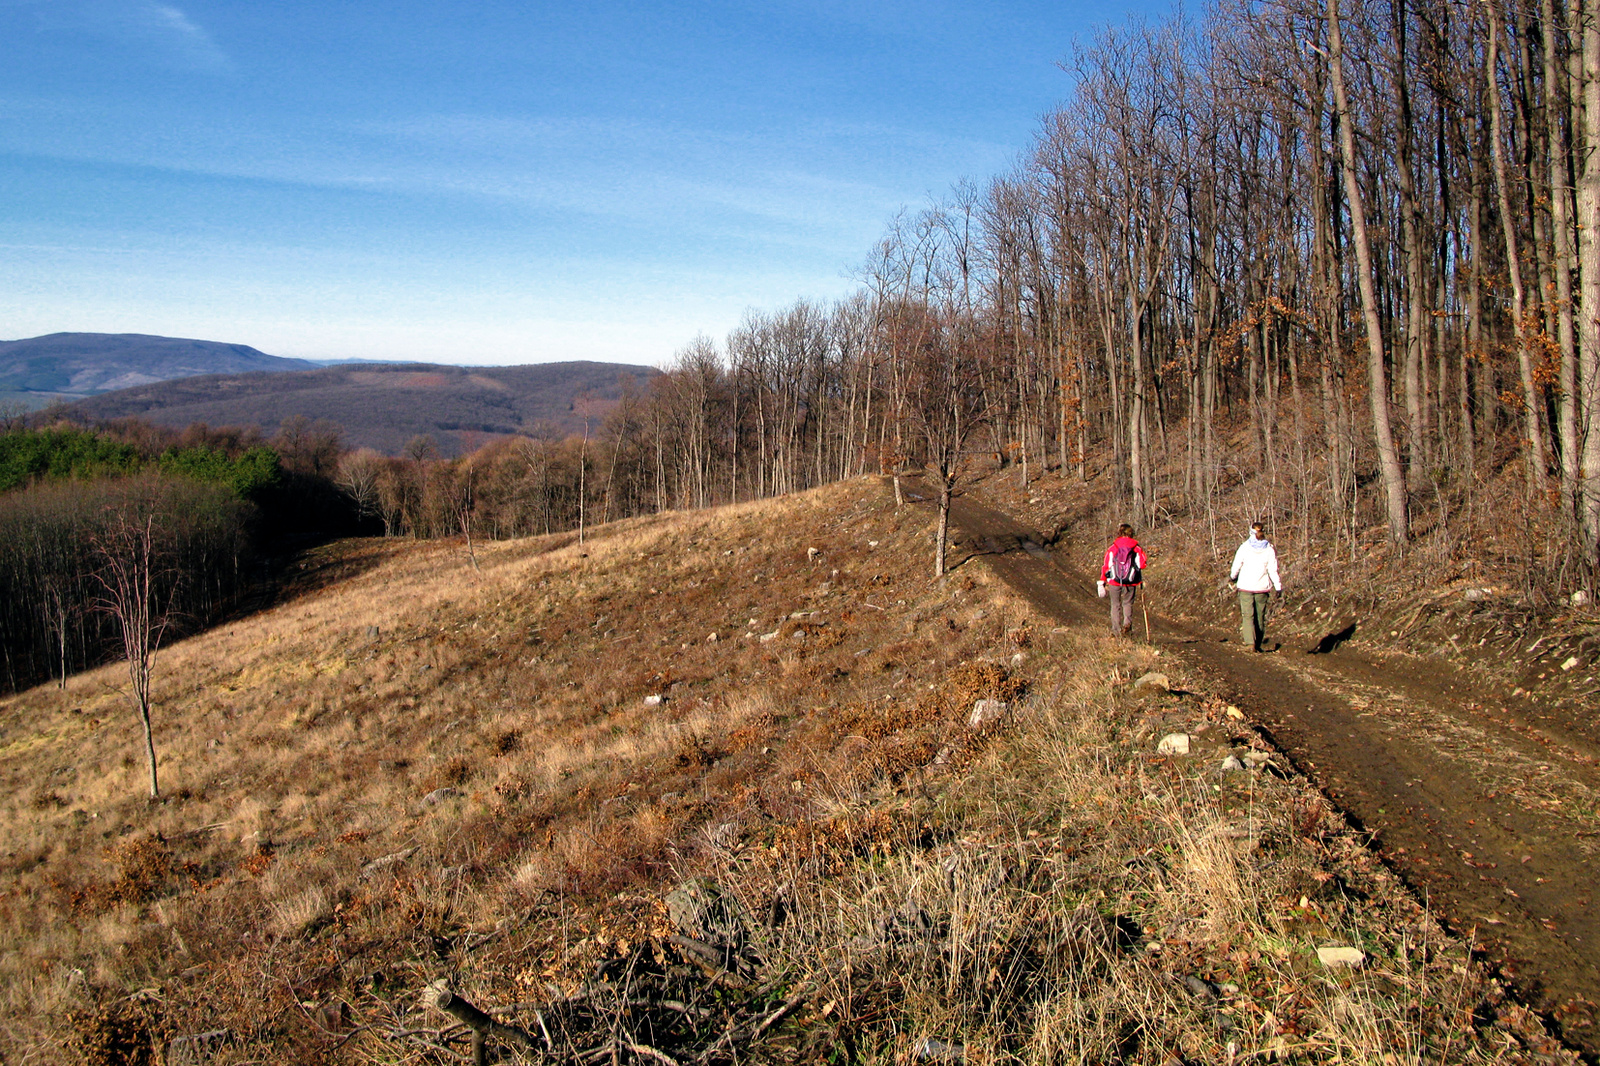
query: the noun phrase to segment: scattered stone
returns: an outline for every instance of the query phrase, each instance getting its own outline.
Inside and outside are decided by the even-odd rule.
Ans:
[[[1242,720],[1244,716],[1243,712],[1236,706],[1230,705],[1225,708],[1225,714],[1229,719],[1238,720]]]
[[[815,547],[808,547],[807,552],[807,557],[809,562],[815,562],[822,554],[821,550]]]
[[[338,1000],[331,1000],[319,1005],[314,1012],[314,1017],[324,1030],[331,1033],[341,1033],[352,1027],[349,1007],[345,1002]]]
[[[1463,593],[1463,598],[1470,602],[1479,602],[1490,599],[1494,596],[1494,589],[1485,587],[1467,588]]]
[[[920,1061],[950,1063],[965,1062],[965,1045],[953,1045],[930,1037],[919,1041],[914,1047],[914,1057]]]
[[[1365,955],[1362,951],[1354,948],[1341,946],[1318,947],[1316,951],[1318,958],[1324,966],[1330,969],[1359,967],[1364,963]]]
[[[877,922],[878,943],[927,941],[933,938],[936,932],[936,927],[932,919],[924,909],[909,901],[893,913],[882,917]]]
[[[408,858],[415,852],[417,848],[409,848],[402,851],[394,853],[372,860],[363,866],[359,876],[363,880],[367,879],[394,866]]]
[[[234,1034],[226,1028],[173,1038],[167,1045],[165,1061],[171,1066],[197,1066],[210,1062],[226,1047],[234,1043]]]
[[[1186,733],[1173,733],[1162,737],[1157,746],[1157,754],[1187,756],[1190,752],[1190,736]]]
[[[739,903],[712,879],[701,877],[684,882],[667,894],[665,901],[670,919],[682,935],[719,948],[737,948],[745,940],[746,926]]]
[[[1270,753],[1253,751],[1244,754],[1240,757],[1245,766],[1252,770],[1258,770],[1270,762]]]
[[[1561,664],[1562,671],[1570,671],[1576,668],[1579,664],[1579,659],[1575,656],[1569,658]]]
[[[981,699],[976,701],[969,717],[969,729],[981,729],[1004,720],[1010,714],[1011,706],[1009,702],[992,699]]]
[[[1221,764],[1221,771],[1226,772],[1243,771],[1246,769],[1245,765],[1240,759],[1230,754]]]
[[[669,697],[663,694],[648,694],[642,699],[645,706],[660,706],[665,704],[669,701]]]
[[[1589,604],[1591,600],[1590,594],[1584,590],[1577,590],[1570,596],[1570,603],[1574,606],[1583,606]]]
[[[1135,681],[1133,687],[1137,691],[1148,688],[1153,688],[1161,692],[1171,692],[1171,687],[1169,679],[1164,673],[1150,672],[1145,674]]]
[[[434,790],[426,795],[423,799],[423,805],[430,807],[435,806],[447,800],[461,796],[460,790],[446,786]]]
[[[719,639],[719,635],[715,632],[711,632],[707,638],[707,643],[716,643]]]

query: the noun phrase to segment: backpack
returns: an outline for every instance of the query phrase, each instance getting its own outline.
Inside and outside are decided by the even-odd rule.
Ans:
[[[1138,563],[1138,547],[1136,542],[1130,539],[1123,543],[1116,544],[1113,549],[1110,570],[1110,579],[1120,585],[1130,585],[1139,584],[1141,580],[1141,570]]]

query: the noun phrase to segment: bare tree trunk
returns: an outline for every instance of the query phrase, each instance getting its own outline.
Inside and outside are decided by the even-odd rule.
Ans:
[[[1400,199],[1400,215],[1406,297],[1403,382],[1409,462],[1407,468],[1413,479],[1426,466],[1427,436],[1423,375],[1427,357],[1425,349],[1429,318],[1425,301],[1423,241],[1421,235],[1421,212],[1417,196],[1412,133],[1415,124],[1406,72],[1407,57],[1407,28],[1406,0],[1397,0],[1392,5],[1395,33],[1395,60],[1393,74],[1399,112],[1396,123],[1396,175]]]
[[[1134,280],[1130,274],[1128,282],[1130,357],[1133,372],[1128,407],[1128,442],[1129,472],[1132,494],[1132,512],[1140,516],[1138,521],[1146,521],[1149,504],[1146,481],[1147,447],[1145,436],[1146,369],[1144,358],[1144,341],[1142,325],[1143,306],[1136,293]]]
[[[1327,0],[1330,74],[1339,124],[1343,176],[1350,213],[1357,260],[1359,288],[1362,300],[1368,342],[1369,398],[1392,539],[1398,546],[1407,543],[1409,535],[1405,484],[1392,435],[1382,330],[1373,278],[1373,265],[1362,198],[1357,176],[1352,115],[1345,86],[1338,0]]]
[[[1512,212],[1502,137],[1501,106],[1496,77],[1500,23],[1497,7],[1489,0],[1489,44],[1486,57],[1486,78],[1489,102],[1491,153],[1506,247],[1507,267],[1513,295],[1513,324],[1522,383],[1527,455],[1527,475],[1530,495],[1542,496],[1545,482],[1544,461],[1545,452],[1527,330],[1527,312],[1515,218]]]
[[[1467,283],[1467,337],[1460,354],[1457,398],[1465,483],[1475,482],[1477,437],[1474,424],[1469,366],[1476,361],[1479,376],[1488,375],[1487,356],[1483,332],[1482,290],[1484,273],[1484,178],[1481,154],[1475,152],[1470,163],[1469,242],[1471,247]],[[1476,416],[1481,423],[1486,412],[1479,410]]]
[[[1579,322],[1581,361],[1577,391],[1580,397],[1577,419],[1583,459],[1577,483],[1580,497],[1579,521],[1591,595],[1600,576],[1600,15],[1589,0],[1582,4],[1579,22],[1581,29],[1583,123],[1583,164],[1577,199],[1582,312]]]
[[[1555,272],[1557,337],[1560,350],[1558,439],[1561,453],[1561,482],[1564,511],[1573,519],[1580,509],[1578,486],[1580,460],[1577,421],[1577,386],[1578,376],[1572,280],[1574,250],[1571,228],[1571,176],[1568,151],[1568,138],[1563,121],[1567,114],[1565,81],[1566,67],[1558,55],[1559,34],[1553,0],[1541,0],[1545,93],[1547,174],[1552,236],[1554,244],[1553,267]]]
[[[948,541],[949,515],[952,491],[948,478],[943,478],[940,485],[938,515],[935,539],[935,560],[934,573],[936,578],[942,577],[947,571],[946,557]]]

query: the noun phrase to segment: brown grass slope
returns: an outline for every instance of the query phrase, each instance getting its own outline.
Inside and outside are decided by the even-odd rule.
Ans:
[[[465,1061],[469,1033],[419,995],[435,979],[532,1035],[535,1056],[561,1062],[970,1062],[1523,1061],[1562,1056],[1298,779],[1155,754],[1158,737],[1182,729],[1214,756],[1261,745],[1218,701],[1129,683],[1162,662],[1157,651],[1043,623],[972,558],[941,583],[927,577],[931,515],[867,479],[769,503],[629,520],[590,534],[480,546],[476,571],[458,545],[352,541],[307,559],[305,594],[270,611],[168,648],[157,665],[157,741],[169,798],[153,807],[141,799],[136,731],[114,666],[0,703],[0,1061],[437,1063]],[[664,899],[690,877],[720,906],[719,929],[689,941]],[[974,732],[966,716],[980,697],[1006,698],[1013,711],[999,727]],[[1329,945],[1361,948],[1363,968],[1328,969],[1314,952]]]

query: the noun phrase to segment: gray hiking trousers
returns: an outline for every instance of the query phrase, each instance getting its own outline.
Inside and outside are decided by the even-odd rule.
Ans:
[[[1133,624],[1133,607],[1138,589],[1137,585],[1122,586],[1107,584],[1106,588],[1107,596],[1110,602],[1110,616],[1112,633],[1119,636],[1128,635]]]
[[[1252,645],[1254,649],[1260,650],[1265,639],[1267,622],[1270,608],[1270,592],[1251,592],[1240,590],[1238,596],[1241,618],[1241,638],[1244,643]]]

